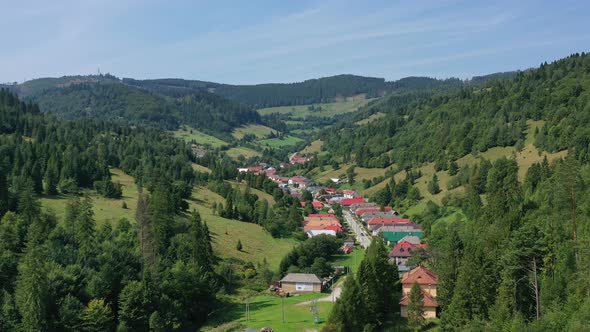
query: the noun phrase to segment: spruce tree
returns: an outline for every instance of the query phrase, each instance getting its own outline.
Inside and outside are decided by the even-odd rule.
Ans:
[[[82,331],[87,332],[99,332],[110,331],[113,327],[113,323],[114,319],[112,311],[109,305],[105,303],[104,299],[94,299],[89,302],[88,306],[84,309],[81,316],[82,320]]]
[[[331,312],[325,327],[325,331],[343,332],[350,331],[361,331],[367,322],[367,310],[359,285],[351,272],[345,279],[341,296],[336,302]]]
[[[423,301],[424,297],[421,289],[418,283],[414,281],[414,283],[409,294],[409,302],[407,310],[408,320],[408,325],[411,329],[415,331],[419,331],[424,320],[424,303]]]
[[[18,265],[18,274],[15,293],[17,307],[21,317],[20,329],[24,331],[47,331],[48,327],[49,299],[50,301],[47,261],[47,257],[42,246],[30,246]]]

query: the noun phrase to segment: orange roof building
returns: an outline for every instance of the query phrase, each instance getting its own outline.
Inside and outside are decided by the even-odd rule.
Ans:
[[[427,268],[422,266],[419,266],[404,274],[401,281],[402,285],[402,297],[400,301],[401,311],[401,317],[407,317],[407,309],[409,302],[409,294],[414,283],[418,283],[422,292],[424,299],[423,301],[424,305],[424,318],[429,319],[436,318],[438,305],[436,299],[437,294],[438,276]]]

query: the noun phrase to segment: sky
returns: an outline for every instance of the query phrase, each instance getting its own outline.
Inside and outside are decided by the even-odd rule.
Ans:
[[[9,1],[2,0],[0,58],[0,82],[19,82],[36,78],[83,74],[110,73],[118,77],[147,78],[183,78],[235,84],[253,84],[269,82],[294,82],[340,74],[356,74],[393,80],[409,76],[426,76],[440,78],[456,77],[464,79],[489,73],[529,68],[578,52],[590,51],[590,1],[505,1],[445,0],[396,1],[389,0],[351,1],[345,0],[249,1],[119,0],[31,0]]]

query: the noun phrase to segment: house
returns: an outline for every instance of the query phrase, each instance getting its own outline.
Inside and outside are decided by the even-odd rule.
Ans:
[[[352,190],[343,190],[342,193],[345,199],[346,198],[352,199],[352,198],[360,196],[356,191]]]
[[[309,157],[304,157],[297,154],[299,153],[295,153],[289,158],[289,162],[291,165],[298,164],[303,164],[311,160],[313,158]]]
[[[345,198],[340,201],[340,204],[347,207],[352,205],[353,204],[366,202],[365,201],[363,197],[355,197],[353,198]]]
[[[262,173],[263,171],[263,167],[261,166],[248,166],[250,167],[242,168],[237,168],[238,172],[243,173],[250,172],[256,175],[258,175]]]
[[[423,266],[419,266],[404,274],[401,281],[402,285],[402,297],[400,301],[401,311],[401,317],[408,317],[407,309],[410,302],[409,295],[412,287],[415,282],[419,285],[423,295],[424,311],[424,319],[431,319],[436,318],[438,305],[436,300],[437,294],[438,276],[433,272]]]
[[[426,244],[414,244],[404,241],[400,241],[393,247],[389,254],[390,261],[394,262],[398,267],[398,271],[402,272],[409,271],[410,268],[407,263],[410,257],[412,257],[416,250],[426,250]]]
[[[300,176],[295,176],[290,178],[289,177],[288,184],[292,186],[296,186],[299,188],[306,188],[307,186],[310,182],[310,180],[304,177]]]
[[[343,242],[345,246],[354,247],[355,243],[356,242],[354,237],[352,236],[348,236]]]
[[[318,201],[313,201],[311,204],[314,209],[320,209],[324,207],[323,203],[322,203]],[[303,201],[304,202],[300,202],[301,207],[305,207],[307,202]]]
[[[315,274],[295,273],[288,273],[284,278],[280,280],[280,286],[285,292],[290,293],[320,293],[322,290],[322,281]]]
[[[311,238],[318,235],[324,235],[337,236],[337,232],[338,233],[335,229],[335,227],[329,226],[325,229],[313,229],[306,231],[306,235],[310,238]]]
[[[371,231],[374,231],[384,226],[390,226],[398,224],[411,223],[411,220],[406,218],[400,218],[396,216],[397,217],[381,218],[373,218],[366,222],[368,227]]]
[[[411,231],[403,232],[405,231],[393,232],[384,232],[380,233],[386,241],[388,241],[391,243],[396,243],[400,241],[403,238],[407,236],[415,236],[419,238],[423,238],[423,233],[420,229],[420,231]]]
[[[399,219],[401,218],[396,212],[392,210],[393,211],[383,212],[366,212],[360,215],[361,220],[365,223],[369,223],[367,222],[374,218],[389,219]]]
[[[372,236],[376,236],[381,233],[390,232],[388,233],[399,232],[421,232],[422,230],[420,225],[413,223],[397,223],[399,224],[388,225],[380,227],[372,231]],[[395,243],[399,242],[400,241],[395,241]]]
[[[375,206],[373,207],[359,207],[355,209],[354,208],[354,212],[356,216],[361,216],[362,214],[369,213],[377,213],[381,212],[383,213],[392,212],[392,207],[388,206],[383,207],[383,212],[379,206]],[[351,206],[351,210],[353,210],[352,207]]]

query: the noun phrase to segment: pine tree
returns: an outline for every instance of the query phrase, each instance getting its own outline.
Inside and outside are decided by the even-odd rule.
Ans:
[[[80,331],[81,327],[81,317],[83,306],[79,300],[72,295],[68,294],[62,301],[59,308],[59,322],[61,330],[67,332],[73,332]]]
[[[96,249],[95,236],[95,222],[92,202],[91,198],[87,196],[80,203],[77,225],[75,231],[75,238],[79,251],[78,255],[79,259],[83,264],[87,264],[96,257],[94,254]]]
[[[341,332],[352,331],[361,331],[367,322],[367,311],[361,292],[360,288],[353,274],[349,274],[344,282],[341,296],[336,302],[331,312],[325,327],[325,331]]]
[[[419,331],[424,320],[424,301],[423,303],[424,296],[420,287],[418,283],[414,281],[414,283],[409,294],[409,302],[407,310],[408,320],[408,325],[411,329],[415,331]]]
[[[359,267],[358,274],[358,280],[363,298],[367,311],[367,322],[381,327],[387,320],[391,318],[393,313],[399,310],[399,300],[401,293],[401,286],[397,269],[397,266],[389,263],[388,253],[381,237],[374,237]],[[385,284],[390,286],[385,288],[378,286]]]
[[[148,313],[146,310],[146,304],[143,285],[137,281],[132,281],[123,288],[119,297],[119,321],[124,324],[128,331],[144,331],[148,330]]]
[[[23,331],[48,331],[49,291],[49,287],[47,262],[47,258],[42,246],[30,246],[18,266],[18,274],[15,293],[17,307],[21,317],[22,317],[20,326]]]
[[[82,320],[82,331],[87,332],[98,332],[111,331],[113,326],[113,321],[114,319],[112,311],[108,304],[105,303],[104,299],[94,299],[89,302],[88,306],[84,309],[81,316]]]
[[[240,240],[239,239],[236,246],[236,250],[238,251],[242,251],[242,244]]]
[[[434,195],[439,193],[440,191],[440,189],[438,177],[435,173],[430,181],[427,186],[430,193]]]
[[[46,169],[44,177],[45,187],[45,193],[49,195],[53,195],[57,194],[57,186],[59,182],[59,166],[57,160],[52,156],[49,160]]]

